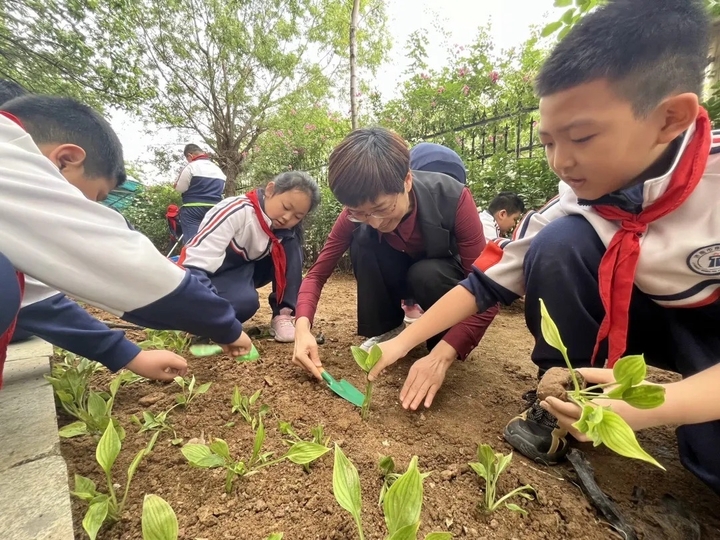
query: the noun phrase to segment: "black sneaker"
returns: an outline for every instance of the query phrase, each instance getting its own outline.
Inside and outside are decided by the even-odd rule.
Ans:
[[[504,436],[507,442],[523,455],[533,460],[549,465],[557,464],[564,459],[569,447],[567,439],[567,432],[559,427],[556,418],[540,406],[534,389],[523,396],[528,402],[529,408],[509,422],[505,427]]]

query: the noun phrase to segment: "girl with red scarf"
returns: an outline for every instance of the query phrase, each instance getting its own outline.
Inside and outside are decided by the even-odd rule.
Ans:
[[[257,289],[272,282],[273,288],[269,301],[272,312],[271,332],[278,342],[294,342],[293,318],[302,275],[302,219],[320,203],[320,191],[315,181],[305,172],[291,171],[280,174],[263,189],[254,190],[244,195],[225,199],[206,214],[196,236],[183,248],[178,264],[188,269],[220,296],[227,299],[235,308],[237,320],[243,322],[251,318],[259,308]]]

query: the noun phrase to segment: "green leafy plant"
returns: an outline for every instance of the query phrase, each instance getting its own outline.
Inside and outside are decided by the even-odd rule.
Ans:
[[[284,535],[284,533],[274,533],[265,539],[268,540],[282,540]]]
[[[383,509],[388,532],[385,540],[416,540],[420,524],[420,516],[423,499],[423,476],[419,471],[417,464],[419,459],[414,455],[406,472],[399,476],[387,492],[383,501]],[[335,458],[333,472],[333,493],[340,506],[351,514],[355,522],[360,540],[365,538],[362,526],[362,505],[360,479],[357,470],[336,443],[335,448]],[[453,537],[450,533],[434,532],[426,535],[425,540],[447,540]]]
[[[259,390],[250,396],[243,395],[236,385],[231,398],[232,409],[232,413],[239,413],[246,422],[252,426],[254,432],[259,422],[269,411],[269,406],[265,405],[260,406],[256,415],[252,411],[253,407],[261,395],[262,390]]]
[[[381,507],[384,499],[384,498],[388,490],[397,479],[400,478],[401,474],[395,472],[395,464],[393,458],[389,456],[381,456],[378,465],[383,477],[383,483],[379,497],[378,503]],[[431,475],[431,471],[426,473],[421,473],[422,480],[424,480]]]
[[[177,385],[181,388],[183,394],[176,395],[176,403],[186,408],[199,395],[205,394],[208,391],[212,384],[211,382],[205,383],[195,388],[196,382],[194,374],[191,378],[175,377],[174,380]]]
[[[139,433],[150,431],[162,432],[165,431],[171,431],[173,435],[172,444],[175,445],[182,443],[182,438],[179,438],[173,426],[168,419],[168,415],[173,409],[179,405],[177,403],[167,410],[156,414],[150,411],[142,411],[143,421],[141,422],[137,415],[131,415],[131,421],[140,427]]]
[[[141,521],[143,540],[177,540],[179,534],[177,517],[171,506],[162,498],[156,495],[148,494],[144,498]]]
[[[311,454],[317,454],[317,459],[329,451],[328,445],[330,438],[325,436],[323,426],[319,425],[311,429],[312,441],[306,441],[299,437],[292,427],[290,423],[281,421],[279,424],[279,431],[284,435],[291,437],[290,439],[284,439],[284,442],[290,446],[290,450],[286,456],[300,456],[306,453]],[[314,460],[303,463],[302,464],[306,472],[310,473],[310,465]]]
[[[227,443],[221,439],[215,439],[211,445],[197,444],[187,444],[180,450],[192,466],[209,469],[223,466],[227,471],[225,488],[228,493],[232,490],[233,483],[235,478],[249,476],[256,473],[260,469],[288,460],[294,463],[307,466],[330,450],[313,443],[302,441],[295,442],[289,449],[287,453],[278,459],[269,460],[273,452],[261,452],[265,439],[265,428],[261,419],[256,430],[252,454],[247,462],[236,460],[231,457]]]
[[[621,416],[605,406],[599,406],[594,402],[604,399],[612,399],[621,400],[636,408],[651,409],[664,404],[665,390],[663,386],[644,383],[647,371],[646,363],[642,355],[627,356],[618,360],[613,367],[614,383],[596,385],[586,388],[581,388],[577,375],[570,362],[566,348],[561,339],[558,329],[547,310],[544,302],[540,298],[541,320],[541,331],[546,342],[562,354],[572,379],[573,389],[567,392],[568,399],[582,408],[581,418],[572,426],[590,438],[596,446],[603,444],[620,455],[645,461],[664,469],[656,460],[641,448],[632,429]],[[617,386],[606,394],[598,392],[615,385]]]
[[[145,448],[141,449],[135,456],[128,469],[125,488],[120,499],[112,474],[112,468],[121,450],[121,440],[113,423],[109,422],[96,448],[96,460],[105,474],[107,493],[99,492],[95,483],[91,479],[75,474],[75,488],[72,494],[90,504],[81,524],[91,540],[95,540],[98,532],[105,521],[111,524],[119,521],[126,503],[130,484],[135,473],[143,458],[151,452],[157,439],[158,434],[156,433]]]
[[[79,420],[63,427],[58,431],[61,437],[68,438],[90,434],[98,435],[103,433],[110,420],[116,394],[122,385],[136,380],[137,376],[131,372],[124,371],[114,377],[109,386],[110,392],[96,392],[89,389],[89,380],[97,370],[99,365],[82,357],[78,363],[64,363],[55,365],[51,375],[46,377],[52,386],[63,410]],[[125,435],[124,430],[115,419],[112,419],[122,441]]]
[[[191,339],[187,333],[181,331],[171,330],[161,330],[145,329],[147,339],[137,344],[143,349],[161,349],[170,350],[180,354],[186,352],[189,347]]]
[[[367,375],[382,357],[382,350],[375,344],[368,353],[359,347],[351,346],[351,352],[353,357],[356,362]],[[364,420],[368,419],[372,395],[373,383],[368,380],[366,381],[365,398],[361,410],[361,415]]]
[[[504,455],[500,453],[494,453],[491,447],[486,444],[480,444],[477,450],[477,461],[468,464],[486,482],[485,499],[479,506],[488,513],[496,511],[503,503],[510,510],[527,515],[527,511],[515,504],[506,502],[510,499],[517,496],[532,500],[536,498],[535,489],[528,484],[515,489],[497,500],[497,486],[500,476],[510,464],[513,454]]]

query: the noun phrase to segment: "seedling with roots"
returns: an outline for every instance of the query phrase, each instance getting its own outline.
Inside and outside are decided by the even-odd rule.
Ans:
[[[143,504],[141,521],[143,540],[177,540],[179,532],[177,517],[171,506],[162,498],[156,495],[149,494],[145,496]]]
[[[351,352],[353,357],[356,362],[367,375],[382,357],[382,349],[375,344],[368,353],[359,347],[351,346]],[[365,398],[361,410],[361,415],[364,421],[368,419],[372,395],[373,383],[368,380],[366,381]]]
[[[387,540],[416,540],[420,524],[420,516],[423,500],[423,476],[419,471],[417,466],[418,458],[414,455],[406,472],[398,477],[386,494],[383,501],[383,509],[388,530]],[[335,458],[333,472],[333,493],[340,506],[351,514],[355,522],[360,540],[365,539],[362,523],[362,508],[360,480],[357,470],[336,443],[335,448]],[[425,540],[447,540],[452,538],[451,533],[439,532],[434,532],[425,536]]]
[[[175,383],[181,388],[182,394],[176,395],[176,403],[186,408],[198,395],[205,394],[209,389],[212,384],[211,382],[205,383],[195,388],[195,376],[193,375],[190,379],[179,377],[180,376],[174,378]]]
[[[526,485],[516,488],[496,501],[497,493],[497,486],[500,476],[510,464],[513,454],[504,455],[500,453],[494,453],[491,447],[485,443],[478,446],[477,455],[478,462],[469,463],[469,465],[479,476],[485,480],[485,499],[478,507],[489,513],[496,511],[503,504],[510,510],[527,515],[527,511],[515,504],[506,502],[514,497],[521,497],[530,500],[536,499],[536,491],[532,486]]]
[[[604,399],[621,400],[636,408],[643,409],[656,408],[664,403],[666,389],[659,385],[644,383],[647,371],[647,367],[643,355],[626,356],[618,360],[613,367],[614,382],[581,388],[577,375],[570,362],[567,350],[561,339],[558,328],[550,316],[542,299],[540,299],[541,319],[541,329],[544,340],[562,354],[571,376],[573,389],[567,392],[567,399],[582,408],[581,418],[573,424],[576,429],[590,438],[596,446],[603,444],[620,455],[645,461],[664,469],[662,465],[641,448],[632,429],[619,414],[612,411],[610,407],[597,405],[596,401]],[[611,386],[617,386],[606,394],[600,392]]]
[[[268,405],[261,405],[258,410],[257,415],[252,412],[253,406],[261,396],[262,390],[256,391],[253,395],[249,396],[243,395],[238,387],[235,386],[231,400],[232,408],[232,413],[239,413],[246,422],[251,425],[254,432],[258,424],[269,411]]]
[[[112,475],[112,468],[121,450],[121,441],[113,423],[109,422],[96,448],[96,459],[105,474],[107,489],[107,493],[98,492],[96,485],[92,480],[76,474],[73,495],[90,504],[81,524],[91,540],[95,540],[98,532],[105,521],[111,524],[119,521],[125,506],[131,481],[142,459],[151,452],[159,433],[154,434],[147,446],[136,454],[128,469],[125,488],[121,498],[119,498]]]
[[[262,448],[265,438],[265,430],[262,420],[260,420],[256,431],[252,455],[247,462],[235,460],[231,457],[227,443],[221,439],[216,439],[210,445],[198,444],[187,444],[180,450],[192,466],[209,469],[223,467],[227,470],[225,488],[230,494],[235,478],[249,476],[263,468],[287,460],[304,466],[308,465],[329,451],[330,449],[316,444],[302,441],[294,443],[285,455],[275,460],[269,460],[273,452],[262,453]]]

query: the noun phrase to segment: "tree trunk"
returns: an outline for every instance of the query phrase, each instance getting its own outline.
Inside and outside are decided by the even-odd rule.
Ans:
[[[237,182],[239,174],[242,172],[244,160],[237,150],[229,149],[225,151],[220,150],[216,156],[218,164],[226,176],[225,190],[224,197],[232,197],[238,194],[238,187]]]
[[[357,84],[357,40],[356,35],[359,17],[360,0],[353,0],[353,5],[351,18],[349,38],[350,48],[350,93],[351,115],[351,124],[353,130],[358,128],[357,93],[358,95]]]

